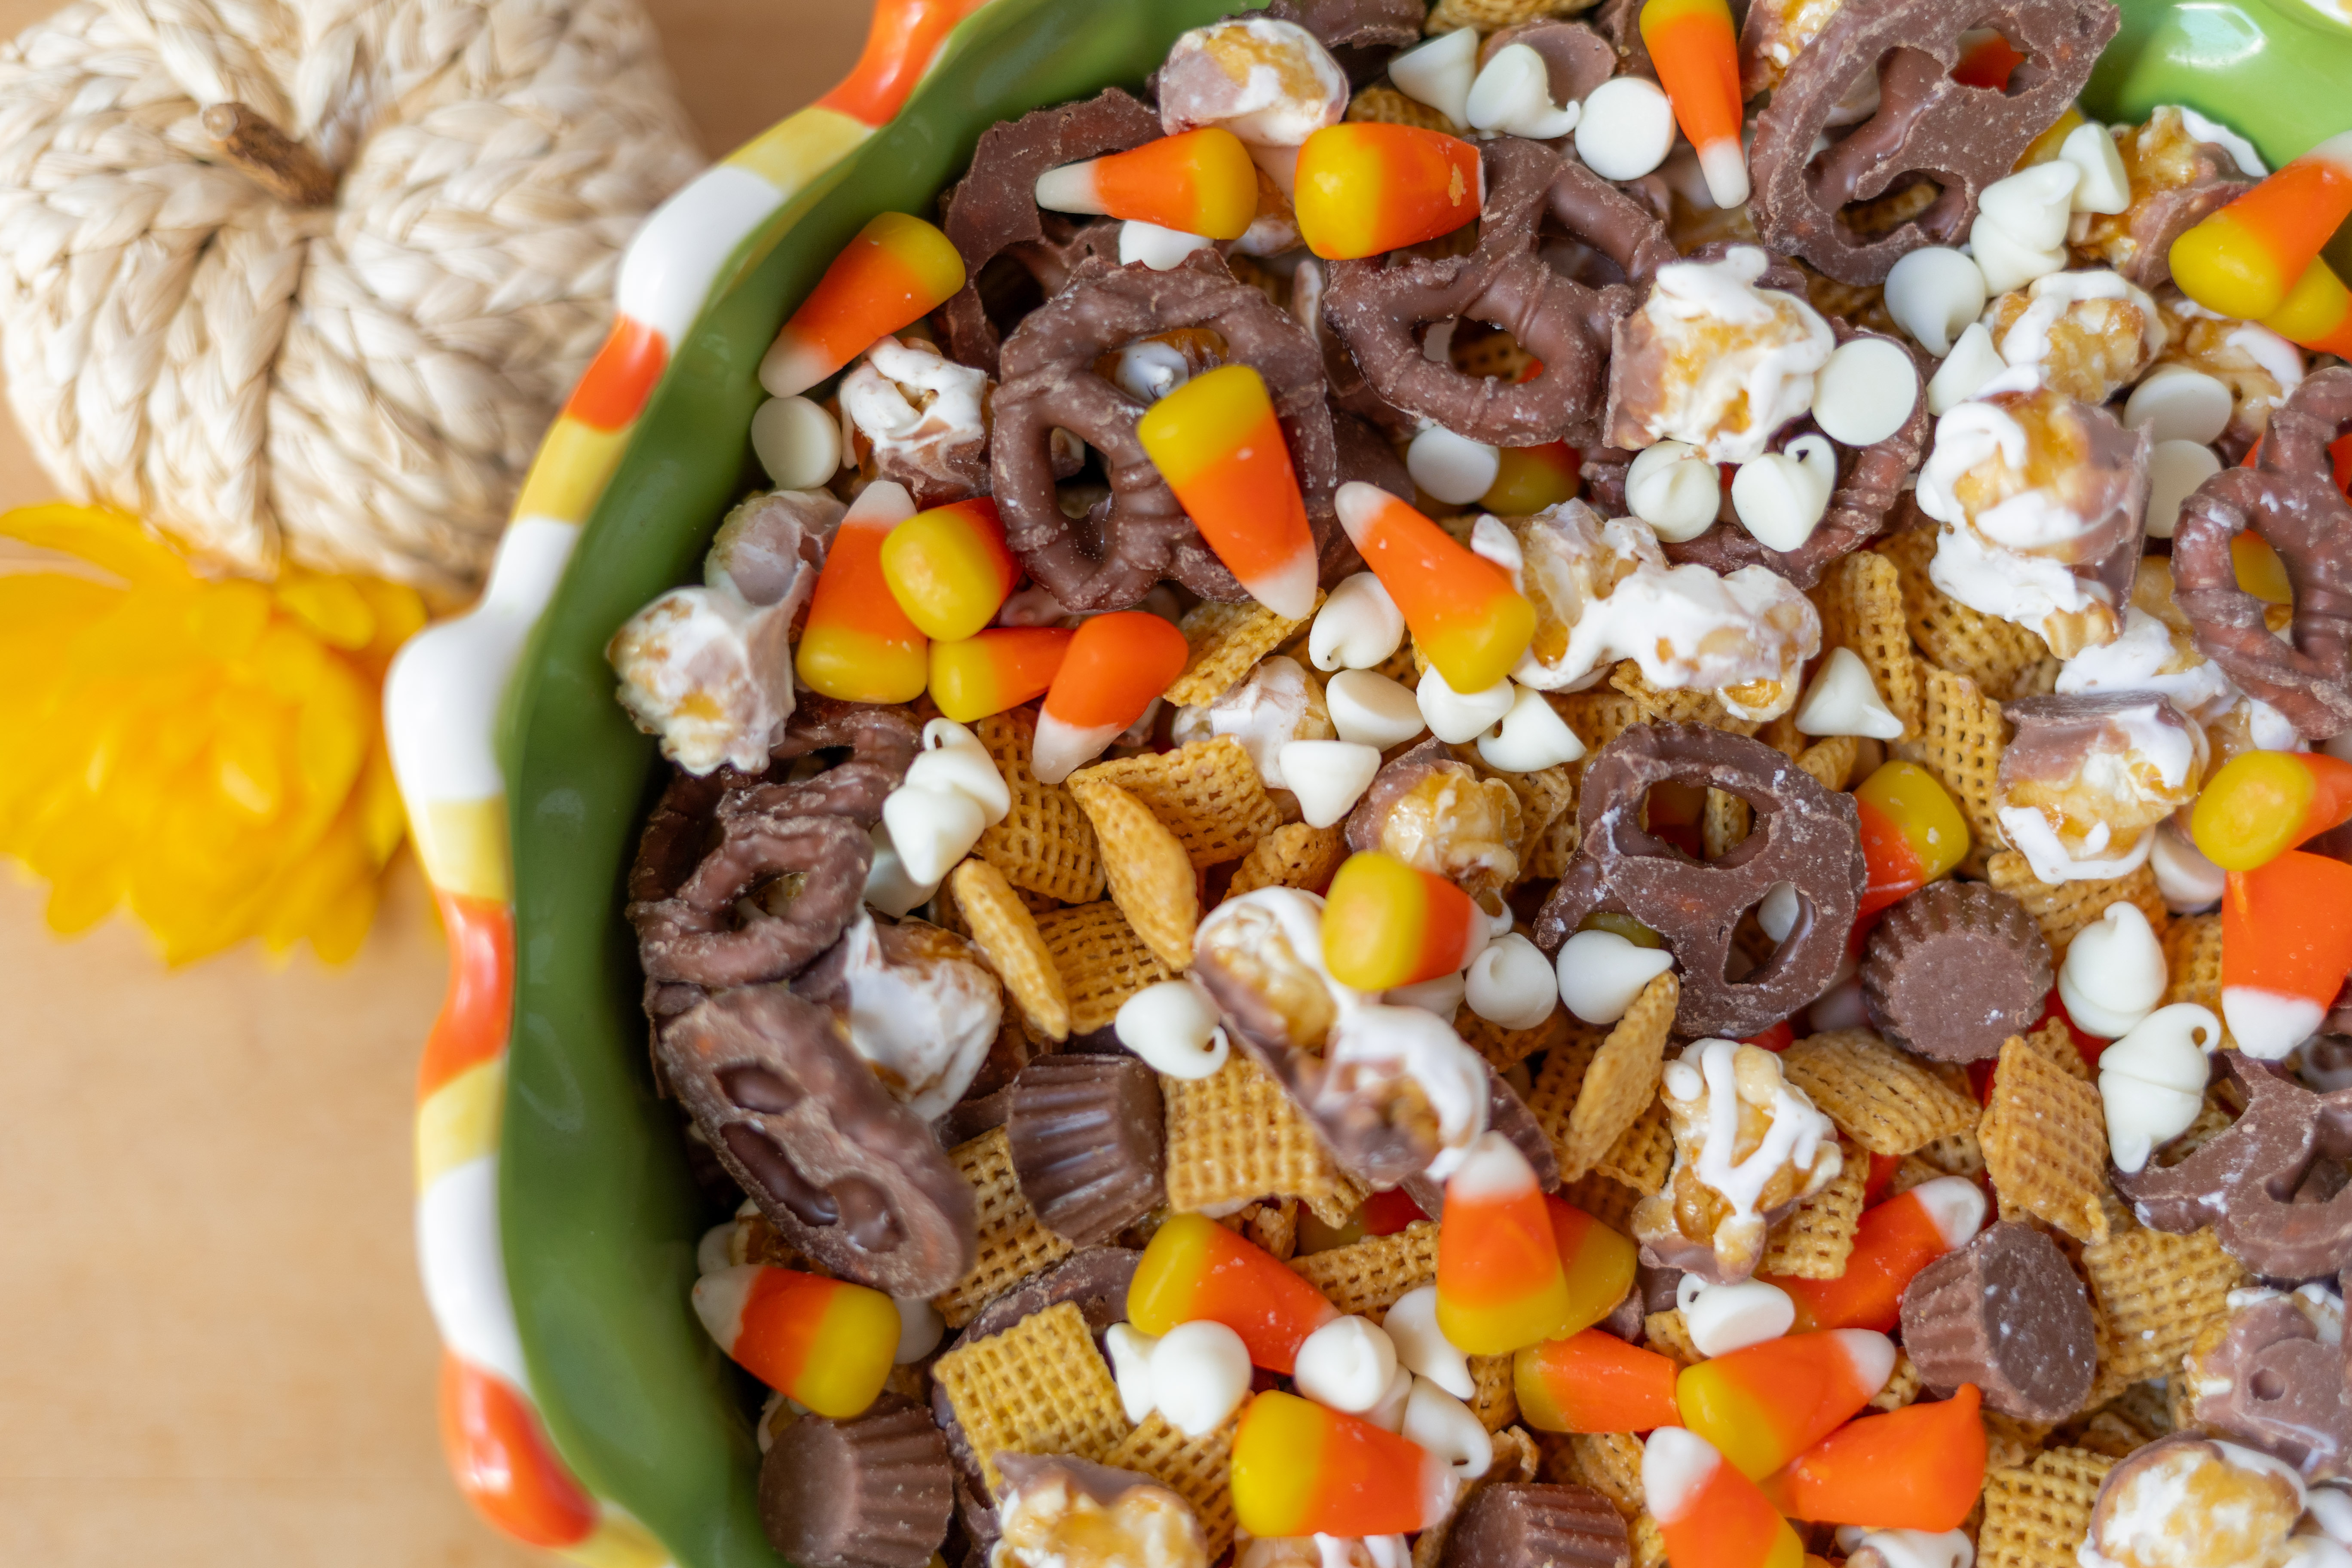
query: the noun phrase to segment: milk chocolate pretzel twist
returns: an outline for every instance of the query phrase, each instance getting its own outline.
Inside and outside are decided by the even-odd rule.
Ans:
[[[1779,252],[1798,254],[1831,278],[1854,285],[1881,282],[1900,256],[1926,245],[1957,245],[1968,237],[1982,188],[2011,174],[2026,147],[2066,112],[2120,22],[2113,0],[1887,0],[1841,8],[1797,58],[1757,121],[1750,159],[1755,188],[1749,209],[1763,243]],[[1844,207],[1902,189],[1915,175],[1936,182],[1941,192],[1930,206],[1883,235],[1859,236],[1842,219]],[[1965,32],[1992,27],[2025,56],[2002,89],[1953,81]],[[1813,150],[1856,78],[1874,68],[1880,79],[1877,111],[1815,155]]]
[[[717,810],[722,824],[749,816],[836,816],[853,818],[867,827],[879,821],[884,799],[901,783],[919,743],[920,731],[913,717],[902,708],[859,704],[803,693],[782,739],[772,750],[772,768],[762,780],[727,792]],[[824,770],[797,780],[785,778],[786,764],[815,753],[845,748],[851,754]]]
[[[2325,739],[2352,727],[2352,504],[2334,483],[2327,446],[2352,425],[2352,368],[2335,366],[2314,374],[2273,415],[2252,467],[2230,468],[2206,480],[2182,507],[2172,546],[2177,601],[2192,624],[2199,645],[2243,690],[2275,706],[2306,739]],[[2266,629],[2263,603],[2238,587],[2230,545],[2233,536],[2250,528],[2280,554],[2293,591],[2292,642],[2282,640]]]
[[[1752,739],[1693,724],[1638,724],[1601,749],[1588,765],[1579,796],[1579,851],[1535,921],[1535,941],[1555,952],[1588,915],[1602,911],[1628,914],[1659,934],[1678,961],[1682,990],[1674,1029],[1681,1036],[1744,1038],[1784,1019],[1822,994],[1835,975],[1867,876],[1853,797],[1828,791],[1780,752]],[[1670,781],[1723,790],[1748,802],[1756,814],[1755,828],[1742,843],[1714,861],[1695,860],[1641,826],[1643,801],[1653,785]],[[1801,912],[1773,956],[1740,982],[1727,978],[1734,934],[1744,915],[1783,880],[1795,889]]]
[[[1215,253],[1200,249],[1170,271],[1086,261],[1066,289],[1026,317],[1003,345],[1001,383],[992,406],[992,486],[1012,551],[1067,611],[1084,613],[1130,606],[1166,576],[1209,600],[1244,602],[1248,594],[1205,542],[1143,449],[1135,430],[1146,405],[1095,370],[1097,360],[1138,339],[1182,328],[1209,328],[1223,340],[1222,361],[1252,365],[1264,375],[1287,444],[1326,574],[1352,557],[1332,508],[1338,459],[1319,351],[1307,331],[1257,289],[1236,280]],[[1079,521],[1064,513],[1055,489],[1050,440],[1055,428],[1068,429],[1099,455],[1112,492]]]
[[[1048,298],[1061,290],[1076,261],[1095,253],[1116,257],[1118,223],[1108,220],[1083,220],[1041,211],[1034,199],[1036,178],[1051,168],[1134,148],[1162,134],[1158,114],[1120,89],[1109,89],[1092,100],[1045,109],[992,126],[982,134],[968,173],[947,197],[941,226],[965,263],[966,282],[938,312],[950,356],[996,375],[1000,362],[1000,333],[985,309],[982,294],[983,269],[1001,256],[1015,261],[1030,273]]]
[[[1538,254],[1547,215],[1607,258],[1638,284],[1676,256],[1657,218],[1573,159],[1539,143],[1506,136],[1486,144],[1484,154],[1486,185],[1476,249],[1467,256],[1433,258],[1408,254],[1330,264],[1324,319],[1349,348],[1373,390],[1386,402],[1474,440],[1521,447],[1559,439],[1590,446],[1598,435],[1611,328],[1633,304],[1633,289],[1616,283],[1596,289],[1558,272]],[[1464,316],[1506,330],[1545,367],[1535,378],[1516,384],[1471,375],[1425,358],[1415,333],[1421,326]]]

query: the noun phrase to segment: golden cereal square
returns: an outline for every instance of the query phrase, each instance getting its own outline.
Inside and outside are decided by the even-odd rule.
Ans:
[[[2044,1450],[2025,1466],[1991,1471],[1986,1479],[1977,1556],[1980,1568],[2076,1568],[2076,1552],[2087,1533],[2099,1487],[2116,1460],[2084,1449],[2061,1447]]]
[[[1233,605],[1204,601],[1187,612],[1179,623],[1189,647],[1184,669],[1164,695],[1167,701],[1179,706],[1207,704],[1241,680],[1263,658],[1311,622],[1313,611],[1306,619],[1291,620],[1253,601]],[[1318,609],[1324,597],[1318,590],[1314,605]]]
[[[1916,738],[1920,729],[1923,698],[1919,661],[1914,652],[1896,567],[1885,555],[1867,550],[1853,552],[1832,563],[1824,572],[1814,595],[1822,616],[1823,648],[1844,647],[1856,654],[1869,669],[1880,697],[1904,726],[1906,738]]]
[[[1863,1209],[1870,1163],[1867,1152],[1850,1145],[1843,1149],[1840,1173],[1815,1193],[1804,1198],[1771,1230],[1757,1272],[1771,1276],[1819,1279],[1839,1279],[1845,1271]]]
[[[956,910],[977,946],[1032,1027],[1051,1040],[1062,1040],[1070,1033],[1071,1006],[1064,978],[1032,912],[1024,905],[1003,872],[984,859],[967,858],[954,868],[949,884]]]
[[[1564,1184],[1558,1194],[1562,1200],[1581,1210],[1612,1229],[1631,1236],[1633,1212],[1647,1194],[1597,1169],[1576,1182]]]
[[[2041,636],[2008,621],[1977,612],[1945,595],[1929,578],[1929,565],[1937,549],[1940,529],[1919,529],[1896,532],[1875,547],[1895,566],[1906,618],[1913,639],[1929,664],[1969,678],[1997,703],[2030,694],[2050,649]]]
[[[1342,825],[1316,828],[1302,823],[1285,824],[1260,837],[1236,868],[1226,890],[1229,899],[1268,886],[1318,891],[1327,886],[1348,853]]]
[[[1104,874],[1091,826],[1065,785],[1045,785],[1036,779],[1030,765],[1035,720],[1027,710],[1017,709],[980,719],[972,727],[995,763],[1010,791],[1012,806],[1005,819],[984,829],[973,853],[999,868],[1014,887],[1068,903],[1086,903],[1102,896]]]
[[[1781,1056],[1787,1080],[1801,1090],[1852,1139],[1868,1152],[1890,1156],[1910,1153],[1937,1140],[1971,1130],[1977,1120],[1977,1106],[1968,1096],[1948,1087],[1918,1061],[1864,1030],[1843,1030],[1812,1036],[1794,1043]]]
[[[1466,1361],[1474,1384],[1474,1394],[1468,1405],[1490,1434],[1497,1433],[1517,1419],[1514,1380],[1515,1356],[1507,1354],[1470,1356]]]
[[[2005,1209],[2021,1209],[2084,1243],[2097,1240],[2108,1232],[2105,1210],[2107,1141],[2100,1093],[2090,1082],[2067,1073],[2017,1036],[2002,1047],[1989,1102],[1977,1134],[1987,1168]]]
[[[950,1151],[950,1160],[974,1190],[979,1249],[973,1268],[932,1303],[950,1328],[961,1328],[990,1300],[1034,1273],[1055,1264],[1073,1252],[1070,1243],[1043,1227],[1023,1193],[1012,1161],[1007,1132],[1000,1126]]]
[[[1111,1025],[1121,1004],[1147,986],[1175,977],[1175,973],[1160,962],[1112,901],[1106,900],[1052,911],[1037,917],[1036,927],[1061,978],[1067,999],[1070,1033],[1087,1034]]]
[[[1215,1074],[1194,1080],[1161,1077],[1167,1131],[1165,1178],[1169,1205],[1174,1212],[1192,1212],[1266,1196],[1297,1197],[1326,1224],[1342,1226],[1365,1196],[1365,1189],[1341,1171],[1315,1131],[1276,1080],[1237,1051]]]
[[[1114,1380],[1076,1303],[1063,1301],[1022,1320],[1003,1332],[949,1351],[935,1363],[933,1373],[980,1461],[992,1494],[1002,1482],[992,1456],[1008,1451],[1045,1455],[1066,1453],[1105,1463],[1131,1430]]]
[[[1193,867],[1180,839],[1132,795],[1113,783],[1080,774],[1072,779],[1073,792],[1093,825],[1111,898],[1139,936],[1164,965],[1176,972],[1189,967],[1199,911],[1198,886]]]
[[[1386,82],[1377,82],[1357,91],[1348,105],[1345,117],[1348,121],[1406,125],[1452,135],[1452,122],[1443,111],[1414,100]]]
[[[1692,1340],[1682,1312],[1677,1308],[1664,1311],[1648,1313],[1644,1321],[1644,1337],[1648,1347],[1686,1366],[1706,1358]]]
[[[1215,1561],[1234,1541],[1235,1523],[1230,1484],[1232,1445],[1240,1420],[1239,1412],[1219,1426],[1199,1437],[1188,1437],[1155,1409],[1120,1442],[1102,1462],[1113,1468],[1147,1475],[1191,1501],[1205,1535],[1211,1561]]]
[[[2098,921],[2110,905],[2121,900],[2136,905],[2160,940],[2166,935],[2170,918],[2152,869],[2145,865],[2120,879],[2069,881],[2054,885],[2041,882],[2024,856],[2012,850],[1990,855],[1985,865],[1986,879],[1995,889],[2013,898],[2033,917],[2051,948],[2053,964],[2061,962],[2074,934]]]
[[[1662,1190],[1670,1173],[1675,1152],[1670,1121],[1662,1097],[1654,1099],[1594,1167],[1594,1174],[1611,1178],[1641,1195],[1651,1195]]]
[[[1409,1291],[1434,1281],[1439,1228],[1435,1221],[1419,1220],[1389,1236],[1365,1237],[1356,1242],[1293,1258],[1288,1266],[1328,1298],[1344,1314],[1381,1314]]]
[[[1542,1023],[1526,1029],[1508,1029],[1464,1007],[1454,1022],[1464,1041],[1476,1050],[1497,1072],[1504,1072],[1538,1052],[1551,1050],[1565,1044],[1570,1036],[1570,1017],[1564,1007],[1557,1005]]]
[[[1664,1053],[1679,999],[1679,984],[1673,971],[1654,976],[1597,1048],[1565,1121],[1538,1119],[1557,1149],[1563,1179],[1572,1181],[1594,1168],[1655,1100],[1663,1067]]]
[[[1918,763],[1937,778],[1959,807],[1970,828],[1973,844],[1961,869],[1981,865],[1984,858],[2005,846],[1997,817],[2000,792],[1997,769],[2009,735],[1999,704],[1969,678],[1931,665],[1923,669],[1924,690],[1921,733],[1917,739],[1894,742],[1889,748],[1895,757]]]
[[[1628,1521],[1641,1511],[1645,1500],[1642,1473],[1644,1450],[1642,1439],[1626,1433],[1571,1434],[1547,1465],[1547,1476],[1561,1484],[1585,1486],[1601,1494]]]
[[[1147,752],[1101,763],[1079,771],[1069,784],[1084,805],[1090,784],[1097,781],[1117,785],[1136,799],[1179,839],[1195,869],[1242,858],[1263,838],[1284,824],[1247,752],[1234,736],[1188,743],[1165,752]]]
[[[2250,1282],[2245,1270],[2222,1249],[2210,1226],[2180,1236],[2142,1227],[2118,1205],[2112,1209],[2106,1236],[2082,1247],[2082,1267],[2106,1333],[2092,1404],[2102,1404],[2145,1379],[2180,1376],[2182,1358],[2201,1330],[2226,1313],[2228,1294]]]

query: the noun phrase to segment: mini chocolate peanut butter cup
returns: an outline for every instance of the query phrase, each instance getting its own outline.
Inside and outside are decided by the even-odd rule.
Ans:
[[[1147,1065],[1130,1056],[1058,1055],[1040,1058],[1023,1068],[1013,1085],[1005,1124],[1012,1159],[1023,1193],[1045,1227],[1079,1247],[1106,1242],[1161,1201],[1165,1135],[1163,1109],[1156,1076]]]
[[[2015,900],[1987,886],[1945,881],[1933,882],[1894,905],[1872,933],[1859,968],[1862,992],[1870,1020],[1889,1040],[1933,1060],[1966,1062],[1996,1057],[2007,1038],[2030,1031],[2040,1018],[2053,982],[2050,949],[2037,924]]]
[[[1470,1499],[1454,1522],[1440,1560],[1441,1568],[1623,1568],[1632,1560],[1626,1522],[1602,1495],[1585,1488],[1541,1483],[1504,1483],[1482,1487]]]
[[[781,1430],[761,1464],[758,1500],[762,1522],[772,1545],[801,1568],[922,1568],[946,1538],[953,1500],[953,1478],[945,1437],[926,1410],[908,1399],[885,1394],[865,1415],[847,1422],[804,1415]]]
[[[2025,1421],[2055,1422],[2075,1412],[2088,1393],[2095,1372],[2095,1331],[2086,1290],[2053,1241],[2044,1233],[2022,1222],[2003,1222],[1986,1229],[1966,1246],[1932,1262],[1913,1279],[1902,1296],[1900,1319],[1903,1345],[1926,1384],[1939,1395],[1948,1395],[1963,1384],[1976,1384],[1988,1408]]]

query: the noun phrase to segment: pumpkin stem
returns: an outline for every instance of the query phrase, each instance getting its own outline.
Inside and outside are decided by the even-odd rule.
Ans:
[[[288,137],[266,117],[244,103],[227,102],[210,106],[202,112],[201,123],[227,159],[285,204],[301,208],[325,205],[333,200],[338,176],[309,147]]]

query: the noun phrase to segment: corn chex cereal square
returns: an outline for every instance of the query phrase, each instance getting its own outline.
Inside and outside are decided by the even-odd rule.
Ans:
[[[1977,1131],[1983,1157],[2004,1209],[2021,1209],[2083,1242],[2096,1241],[2107,1234],[2105,1203],[2107,1143],[2100,1092],[2088,1081],[2070,1075],[2018,1037],[2011,1037],[2000,1051],[1990,1101]]]
[[[1234,1537],[1236,1525],[1230,1487],[1232,1446],[1241,1418],[1238,1411],[1223,1424],[1199,1437],[1188,1437],[1155,1409],[1102,1461],[1110,1467],[1147,1475],[1191,1501],[1206,1537],[1211,1562],[1221,1556]]]
[[[1558,1153],[1563,1180],[1572,1182],[1595,1167],[1655,1099],[1666,1045],[1679,997],[1679,984],[1671,970],[1652,979],[1624,1015],[1593,1047],[1587,1066],[1576,1070],[1581,1044],[1553,1052],[1537,1083],[1528,1107]],[[1571,1073],[1576,1089],[1572,1100],[1566,1097]]]
[[[2182,1357],[2202,1330],[2225,1313],[2227,1294],[2249,1283],[2245,1270],[2222,1249],[2210,1226],[2181,1236],[2143,1227],[2119,1204],[2109,1208],[2106,1235],[2082,1247],[2082,1268],[2089,1284],[2101,1331],[2099,1375],[2088,1403],[2101,1405],[2144,1379],[2179,1375]]]
[[[1671,1125],[1663,1098],[1654,1098],[1594,1167],[1594,1174],[1614,1180],[1634,1193],[1650,1196],[1663,1188],[1669,1174],[1675,1152]]]
[[[1458,1035],[1500,1073],[1540,1051],[1549,1051],[1564,1045],[1570,1035],[1570,1016],[1564,1007],[1557,1005],[1542,1023],[1526,1029],[1508,1029],[1464,1006],[1454,1020]]]
[[[1263,838],[1284,824],[1247,752],[1234,736],[1226,735],[1182,745],[1166,752],[1142,753],[1101,763],[1079,771],[1070,781],[1070,788],[1085,805],[1091,783],[1113,784],[1134,797],[1178,838],[1196,869],[1244,858]]]
[[[1559,1193],[1560,1198],[1620,1234],[1631,1235],[1633,1212],[1648,1194],[1640,1192],[1618,1179],[1597,1170],[1574,1182],[1563,1184]]]
[[[968,858],[950,873],[949,888],[956,910],[973,941],[1034,1031],[1052,1040],[1065,1039],[1070,1031],[1071,1008],[1064,977],[1036,918],[1021,900],[1001,869],[985,860]]]
[[[1969,679],[1996,703],[2028,695],[2051,651],[2042,637],[2011,622],[1973,610],[1945,595],[1930,579],[1928,568],[1937,549],[1940,530],[1917,529],[1896,532],[1875,546],[1895,567],[1911,636],[1928,663]]]
[[[1288,1266],[1333,1301],[1344,1314],[1382,1313],[1407,1292],[1434,1281],[1439,1227],[1434,1222],[1421,1219],[1389,1236],[1367,1237],[1356,1242],[1291,1259]]]
[[[1642,1469],[1644,1449],[1641,1440],[1629,1433],[1573,1434],[1547,1458],[1546,1476],[1559,1484],[1585,1486],[1599,1493],[1629,1521],[1643,1509],[1644,1500]]]
[[[1071,780],[1073,792],[1095,830],[1112,900],[1155,956],[1171,970],[1181,971],[1190,965],[1200,906],[1195,871],[1180,839],[1131,794],[1108,780],[1081,773]]]
[[[2127,901],[2138,908],[2160,940],[2166,933],[2170,918],[2152,869],[2145,864],[2123,878],[2095,880],[2072,880],[2053,886],[2038,879],[2023,854],[2003,850],[1986,859],[1986,879],[1995,889],[2015,899],[2036,921],[2052,950],[2053,963],[2061,961],[2074,934],[2098,921],[2114,901]]]
[[[1823,648],[1844,647],[1856,654],[1869,669],[1880,698],[1905,726],[1906,739],[1918,736],[1923,699],[1919,662],[1913,649],[1898,574],[1894,563],[1882,553],[1868,550],[1853,552],[1829,564],[1812,595],[1822,615]]]
[[[1952,796],[1970,827],[1972,844],[1962,870],[1981,867],[1984,858],[2006,845],[1997,816],[2000,795],[1997,769],[2010,732],[1999,705],[1969,678],[1931,665],[1924,668],[1921,733],[1917,739],[1894,742],[1889,748],[1897,758],[1916,763],[1932,773]]]
[[[2084,1449],[2061,1447],[2044,1450],[2025,1466],[1990,1471],[1987,1476],[1976,1559],[1981,1568],[2075,1568],[2076,1550],[2088,1533],[2092,1510],[2101,1484],[2116,1460]]]
[[[1793,1043],[1781,1056],[1787,1080],[1803,1091],[1849,1137],[1871,1152],[1893,1156],[1909,1153],[1939,1139],[1971,1130],[1978,1117],[1975,1102],[1938,1079],[1922,1064],[1863,1029],[1819,1034]]]
[[[1023,1193],[1011,1158],[1008,1133],[1000,1126],[952,1149],[948,1157],[974,1191],[979,1246],[974,1267],[950,1289],[932,1302],[950,1329],[970,1321],[987,1302],[1028,1276],[1061,1260],[1074,1250],[1068,1242],[1043,1227]]]
[[[1243,604],[1201,603],[1186,613],[1178,624],[1189,646],[1186,667],[1164,694],[1166,701],[1178,706],[1208,704],[1239,681],[1263,658],[1311,622],[1313,612],[1305,619],[1290,619],[1254,601]],[[1318,590],[1314,605],[1318,610],[1324,597]]]
[[[1285,824],[1260,837],[1235,868],[1227,889],[1227,898],[1234,898],[1264,887],[1281,887],[1318,891],[1327,886],[1348,854],[1342,825],[1316,828],[1302,823]]]
[[[1713,692],[1677,688],[1662,689],[1651,685],[1638,663],[1628,658],[1614,665],[1608,683],[1633,700],[1640,710],[1639,722],[1662,723],[1687,722],[1752,737],[1761,726],[1761,721],[1735,718]]]
[[[973,853],[1000,869],[1013,887],[1070,903],[1085,903],[1102,896],[1105,875],[1091,826],[1065,785],[1047,785],[1037,780],[1030,767],[1035,717],[1024,710],[1017,709],[981,719],[972,726],[1008,786],[1012,804],[1006,818],[983,829]]]
[[[1166,1189],[1171,1211],[1192,1212],[1265,1196],[1297,1196],[1326,1224],[1341,1226],[1366,1195],[1364,1187],[1340,1170],[1314,1130],[1275,1080],[1238,1051],[1217,1072],[1201,1079],[1160,1079],[1166,1115]]]
[[[1134,930],[1114,902],[1107,900],[1047,912],[1036,918],[1036,927],[1060,976],[1067,1001],[1070,1032],[1083,1035],[1111,1025],[1120,1005],[1138,991],[1175,976]]]
[[[1771,1230],[1757,1272],[1773,1276],[1826,1279],[1843,1276],[1862,1213],[1870,1163],[1868,1154],[1853,1145],[1845,1146],[1839,1174],[1801,1202]]]
[[[1046,1455],[1066,1453],[1105,1463],[1131,1430],[1113,1379],[1076,1303],[1063,1301],[1022,1320],[1003,1332],[949,1351],[934,1363],[933,1373],[978,1458],[992,1493],[1002,1484],[992,1456],[1008,1451]]]

